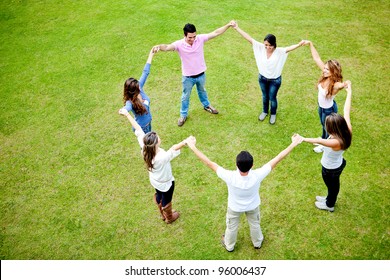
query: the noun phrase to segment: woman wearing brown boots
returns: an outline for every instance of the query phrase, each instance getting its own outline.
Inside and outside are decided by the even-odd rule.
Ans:
[[[172,172],[170,161],[179,155],[182,147],[186,145],[185,140],[172,146],[168,151],[166,151],[160,147],[161,140],[155,131],[149,132],[145,134],[140,126],[128,112],[128,111],[123,108],[119,110],[119,114],[126,116],[135,130],[135,135],[136,135],[140,146],[142,150],[142,154],[149,173],[149,178],[152,185],[156,191],[153,198],[159,209],[162,218],[168,225],[179,218],[180,214],[172,209],[172,198],[174,190],[174,179]]]

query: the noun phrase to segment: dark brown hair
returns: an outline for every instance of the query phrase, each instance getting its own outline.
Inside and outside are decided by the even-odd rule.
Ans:
[[[153,163],[152,162],[157,152],[158,137],[157,133],[152,131],[146,134],[145,135],[143,139],[144,146],[143,147],[143,155],[146,166],[149,171],[152,171],[153,167]]]
[[[351,144],[352,138],[352,134],[344,117],[336,113],[332,113],[326,117],[325,121],[325,125],[327,133],[332,135],[334,138],[339,140],[342,151],[348,149]]]
[[[141,115],[146,114],[147,112],[146,108],[143,106],[142,102],[138,99],[138,95],[140,94],[139,84],[138,80],[133,78],[128,78],[130,79],[127,79],[124,85],[123,100],[125,104],[128,100],[131,102],[133,109],[136,114]]]

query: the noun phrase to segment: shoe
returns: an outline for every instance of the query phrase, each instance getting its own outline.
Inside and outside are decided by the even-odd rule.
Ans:
[[[317,153],[322,153],[324,149],[324,146],[322,145],[317,145],[314,149],[313,147],[313,151]]]
[[[224,235],[222,235],[221,238],[221,245],[229,252],[233,252],[234,250],[235,249],[229,250],[227,249],[224,241]]]
[[[259,118],[257,118],[261,121],[263,121],[266,117],[268,114],[263,112],[259,115]]]
[[[276,120],[276,113],[275,115],[271,115],[270,118],[270,122],[269,120],[270,124],[275,124]]]
[[[325,196],[316,196],[316,201],[320,202],[324,202],[325,203],[326,202],[326,198],[328,197]]]
[[[321,202],[317,201],[316,200],[315,205],[318,209],[325,210],[332,212],[334,211],[334,207],[328,207],[325,202]]]
[[[262,246],[263,241],[264,243],[264,237],[260,245],[261,246],[254,246],[254,249],[260,249]]]
[[[218,110],[217,110],[213,107],[210,105],[206,107],[203,108],[206,110],[206,111],[212,114],[217,114],[219,113]]]
[[[180,117],[178,120],[178,125],[179,127],[183,126],[183,125],[186,121],[187,117]]]

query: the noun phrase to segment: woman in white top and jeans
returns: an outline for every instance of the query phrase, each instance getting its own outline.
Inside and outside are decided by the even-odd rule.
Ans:
[[[167,224],[174,222],[181,215],[177,212],[172,210],[172,198],[174,190],[174,179],[172,172],[170,161],[179,155],[182,147],[186,145],[185,140],[179,143],[174,145],[167,151],[160,148],[161,141],[156,132],[149,132],[145,134],[140,126],[128,112],[125,108],[119,109],[119,114],[126,116],[135,130],[135,134],[142,150],[143,157],[147,168],[149,172],[149,178],[152,185],[156,191],[153,198],[159,209],[162,218]]]
[[[337,113],[338,111],[337,103],[334,100],[337,93],[342,89],[346,87],[346,84],[342,82],[343,79],[341,65],[335,60],[328,60],[325,64],[321,59],[316,49],[311,41],[305,41],[305,45],[309,43],[310,47],[312,56],[318,67],[322,70],[322,74],[319,80],[317,85],[318,89],[318,112],[320,120],[322,127],[322,139],[327,139],[329,135],[325,128],[325,121],[326,117],[332,113]],[[324,150],[322,145],[319,145],[313,149],[315,152],[320,153]]]
[[[315,138],[303,138],[304,142],[320,144],[324,146],[324,150],[321,161],[322,167],[322,176],[328,190],[327,196],[316,196],[315,206],[319,209],[326,210],[333,212],[334,208],[340,188],[340,176],[346,164],[346,162],[343,156],[344,151],[351,145],[352,135],[352,128],[350,119],[351,101],[352,95],[351,82],[347,80],[346,85],[347,97],[345,102],[344,111],[344,117],[338,114],[332,112],[325,120],[325,126],[326,130],[329,134],[329,139]]]
[[[263,105],[263,110],[258,119],[262,122],[268,114],[269,110],[269,103],[271,103],[270,110],[270,124],[274,124],[276,120],[277,104],[277,94],[282,82],[281,74],[289,52],[294,50],[303,45],[306,41],[302,40],[300,43],[284,48],[277,47],[275,35],[269,34],[265,36],[264,43],[258,42],[245,32],[239,28],[237,23],[233,21],[233,26],[238,32],[242,36],[251,44],[252,44],[255,58],[259,73],[259,84],[262,91]]]

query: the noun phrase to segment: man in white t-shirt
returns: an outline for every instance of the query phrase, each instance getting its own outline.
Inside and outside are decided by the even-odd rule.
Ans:
[[[208,159],[195,145],[196,141],[195,137],[189,137],[186,141],[188,145],[198,158],[207,166],[217,173],[217,176],[227,183],[228,191],[228,207],[226,217],[226,229],[221,241],[227,251],[233,252],[236,242],[240,216],[245,213],[249,224],[251,237],[253,245],[258,250],[261,246],[264,238],[260,226],[260,211],[259,207],[260,203],[259,189],[262,181],[276,166],[276,165],[290,153],[295,146],[302,142],[302,137],[294,134],[292,137],[292,143],[274,158],[260,168],[256,169],[252,169],[253,165],[253,158],[249,152],[245,151],[241,151],[236,158],[236,163],[237,169],[233,171],[226,170],[217,164]]]

